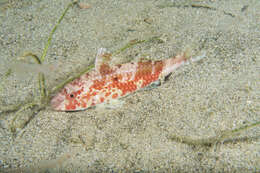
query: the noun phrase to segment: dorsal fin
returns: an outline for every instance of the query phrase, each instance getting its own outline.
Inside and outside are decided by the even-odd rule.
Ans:
[[[111,61],[111,53],[107,52],[106,48],[100,48],[97,53],[97,54],[95,62],[95,67],[96,71],[100,71],[101,66],[105,65],[109,66],[109,61]]]

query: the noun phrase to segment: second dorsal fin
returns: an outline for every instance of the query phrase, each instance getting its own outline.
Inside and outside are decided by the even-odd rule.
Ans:
[[[112,54],[107,51],[106,48],[100,48],[97,53],[95,61],[95,67],[96,71],[100,71],[101,70],[100,68],[104,65],[109,66],[109,62],[111,61],[111,56]]]

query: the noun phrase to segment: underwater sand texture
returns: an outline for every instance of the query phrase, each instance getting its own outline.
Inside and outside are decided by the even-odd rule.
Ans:
[[[91,7],[87,9],[81,9],[76,6],[69,10],[53,37],[52,43],[47,54],[46,65],[55,65],[55,70],[46,71],[47,84],[50,88],[67,78],[69,74],[85,67],[94,61],[98,48],[104,47],[111,51],[117,50],[135,39],[147,39],[158,35],[164,42],[153,42],[136,45],[114,57],[117,62],[137,61],[143,57],[147,59],[158,60],[170,57],[190,48],[195,55],[205,51],[207,57],[198,63],[182,67],[172,74],[165,83],[155,89],[140,91],[122,99],[123,105],[112,109],[94,108],[79,112],[56,112],[48,108],[41,111],[14,137],[9,128],[14,113],[4,114],[0,112],[0,170],[7,172],[105,172],[117,172],[121,171],[140,172],[260,172],[260,153],[259,126],[243,132],[240,136],[250,139],[219,143],[210,147],[188,145],[172,139],[172,135],[188,137],[194,139],[202,139],[216,136],[222,131],[234,129],[260,120],[259,108],[260,60],[260,2],[256,0],[236,0],[218,1],[202,0],[172,1],[168,0],[150,1],[146,0],[142,1],[113,0],[99,1],[92,0],[82,1]],[[0,75],[1,79],[13,62],[27,50],[40,55],[48,38],[49,34],[70,0],[58,1],[46,0],[27,1],[0,2]],[[0,80],[0,106],[18,104],[24,100],[38,97],[36,75],[27,71],[14,73],[5,80]],[[29,110],[23,113],[25,117]]]

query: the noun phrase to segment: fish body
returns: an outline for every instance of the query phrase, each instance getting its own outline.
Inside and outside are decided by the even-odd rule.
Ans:
[[[133,62],[111,66],[108,64],[109,54],[106,53],[104,49],[101,48],[98,53],[96,59],[95,65],[95,69],[82,75],[78,78],[67,84],[57,95],[53,97],[51,101],[51,105],[54,110],[61,111],[73,111],[84,110],[92,106],[103,103],[107,103],[114,99],[118,99],[119,98],[127,95],[147,86],[150,84],[163,78],[172,72],[177,68],[182,65],[189,62],[187,57],[185,57],[185,54],[164,60],[156,61]]]

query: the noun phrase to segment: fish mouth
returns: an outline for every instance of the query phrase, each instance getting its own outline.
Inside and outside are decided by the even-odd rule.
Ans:
[[[59,93],[60,94],[58,94],[52,98],[50,104],[51,102],[51,107],[55,110],[60,111],[64,111],[64,106],[65,96]]]

